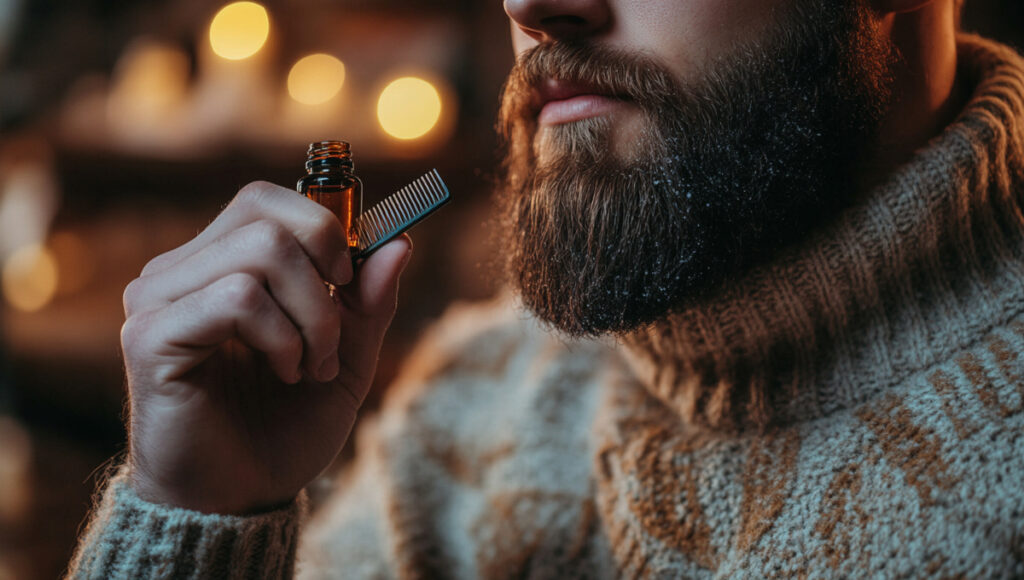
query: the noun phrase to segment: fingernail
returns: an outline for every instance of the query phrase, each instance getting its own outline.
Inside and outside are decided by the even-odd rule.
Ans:
[[[413,249],[411,243],[410,243],[402,259],[402,270],[406,267],[410,260],[412,255]]]
[[[317,377],[320,382],[326,382],[335,378],[339,371],[339,363],[337,355],[331,355],[324,361],[318,370]]]

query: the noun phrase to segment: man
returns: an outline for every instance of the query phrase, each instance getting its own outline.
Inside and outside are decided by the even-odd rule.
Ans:
[[[423,340],[376,420],[363,425],[356,464],[303,535],[297,570],[314,577],[510,577],[1021,576],[1024,566],[1024,213],[1024,61],[1011,50],[974,37],[957,37],[955,0],[651,0],[505,0],[518,59],[505,91],[500,125],[509,142],[502,210],[510,285],[536,319],[501,302],[453,311]],[[152,261],[127,290],[123,339],[131,398],[131,445],[127,465],[112,480],[72,564],[72,576],[287,576],[293,571],[304,488],[344,445],[369,384],[410,244],[396,240],[352,273],[337,223],[324,210],[285,189],[254,183],[193,241]],[[344,286],[337,305],[323,291],[321,279]]]

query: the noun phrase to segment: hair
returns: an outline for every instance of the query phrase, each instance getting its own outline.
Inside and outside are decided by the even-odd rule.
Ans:
[[[752,41],[717,59],[685,82],[649,56],[578,43],[541,44],[521,56],[506,85],[498,126],[507,149],[504,186],[498,193],[506,275],[525,305],[543,321],[571,336],[627,333],[655,321],[689,301],[719,288],[727,279],[817,227],[850,198],[858,161],[870,146],[890,96],[893,47],[871,27],[865,0],[838,3],[801,0],[777,35]],[[598,118],[538,128],[532,91],[549,77],[600,87],[602,93],[619,96],[643,116],[643,128],[633,139],[618,139],[609,120]],[[630,151],[615,154],[615,145],[628,146]]]

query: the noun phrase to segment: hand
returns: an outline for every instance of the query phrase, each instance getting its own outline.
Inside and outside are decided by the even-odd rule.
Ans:
[[[130,395],[130,464],[132,484],[142,499],[209,512],[251,513],[287,503],[331,462],[347,439],[372,380],[382,339],[394,313],[399,276],[411,253],[411,243],[404,237],[387,244],[353,272],[342,225],[329,211],[291,190],[264,183],[255,183],[243,188],[217,219],[192,241],[151,261],[124,292],[126,319],[121,336]],[[338,285],[336,301],[329,296],[324,280]]]

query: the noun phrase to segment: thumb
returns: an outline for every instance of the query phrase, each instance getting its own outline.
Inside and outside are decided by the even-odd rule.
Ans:
[[[342,325],[338,352],[342,370],[348,368],[368,388],[376,367],[377,358],[384,334],[392,319],[396,308],[399,277],[407,265],[412,252],[411,239],[403,235],[383,246],[359,266],[351,283],[338,289],[342,312]]]
[[[412,244],[408,236],[402,235],[383,246],[371,256],[359,267],[352,283],[345,286],[340,295],[343,304],[353,315],[373,319],[386,318],[389,322],[395,310],[399,277],[404,270],[411,256]]]

